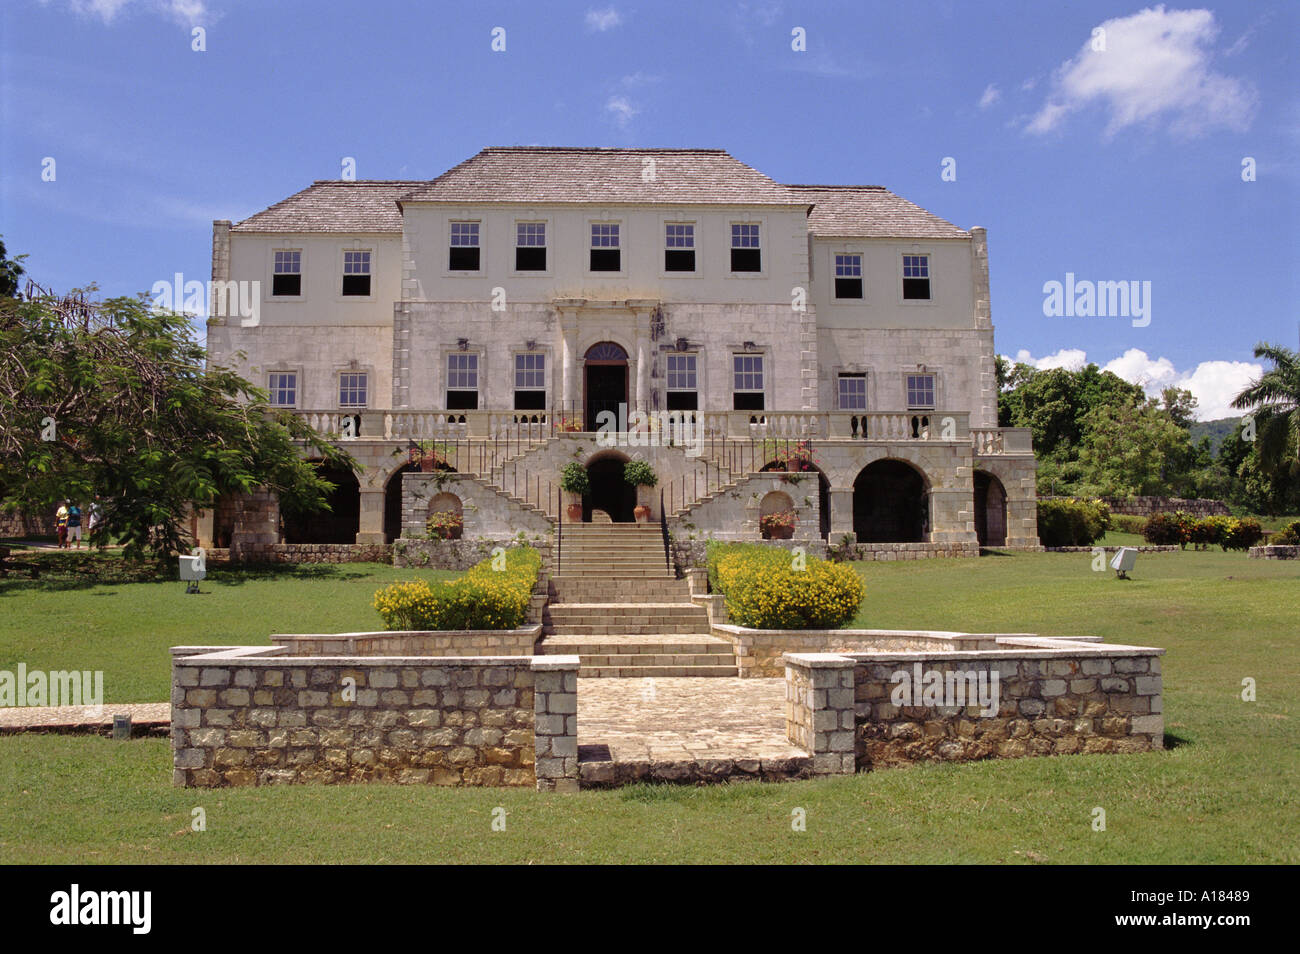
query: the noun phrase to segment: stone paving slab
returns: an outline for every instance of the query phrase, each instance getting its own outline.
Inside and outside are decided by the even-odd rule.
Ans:
[[[170,724],[171,703],[118,704],[110,703],[97,708],[84,706],[38,707],[12,707],[0,708],[0,734],[31,731],[66,732],[97,732],[111,728],[115,714],[130,714],[134,732],[168,728]]]
[[[784,708],[785,680],[681,677],[597,679],[578,678],[578,737],[580,768],[584,786],[624,784],[630,781],[724,781],[738,776],[771,779],[806,777],[811,770],[811,756],[786,740]]]

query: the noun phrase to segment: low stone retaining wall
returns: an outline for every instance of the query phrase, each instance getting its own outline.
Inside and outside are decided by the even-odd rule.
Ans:
[[[178,647],[173,649],[172,714],[173,783],[184,787],[209,787],[306,782],[329,783],[384,781],[411,784],[535,786],[546,790],[577,791],[577,656],[419,657],[288,656],[284,646],[267,647]]]
[[[1120,498],[1111,497],[1101,498],[1108,506],[1112,514],[1148,517],[1154,513],[1182,511],[1197,517],[1232,514],[1229,508],[1223,501],[1213,499],[1195,498],[1173,498],[1153,496]]]
[[[413,631],[384,631],[330,634],[277,634],[271,636],[271,643],[286,647],[287,654],[294,657],[339,655],[356,656],[418,656],[423,657],[532,656],[543,626],[536,624],[512,630]]]
[[[1079,546],[1057,547],[1043,547],[1044,552],[1067,553],[1093,553],[1097,548],[1111,554],[1116,552],[1122,547],[1117,545],[1107,546]],[[1176,545],[1141,545],[1137,546],[1127,546],[1122,548],[1135,549],[1140,553],[1177,552],[1182,548]]]
[[[250,563],[299,564],[314,563],[346,563],[361,562],[390,563],[392,559],[391,546],[386,544],[257,544],[237,544],[230,548],[213,548],[205,550],[206,559],[209,564]]]
[[[508,548],[519,543],[518,537],[501,536],[484,538],[449,540],[435,540],[400,538],[391,545],[392,563],[395,567],[464,571],[492,556],[493,550],[498,547]],[[553,539],[552,535],[535,535],[528,537],[527,542],[542,553],[544,561],[548,561]]]
[[[978,557],[981,549],[977,543],[871,543],[829,546],[825,540],[751,540],[742,541],[787,549],[802,548],[807,555],[840,561],[891,561],[924,559],[946,557]],[[680,539],[675,536],[672,542],[673,558],[677,566],[683,570],[706,566],[706,553],[707,539]]]
[[[1290,545],[1268,545],[1248,548],[1248,558],[1277,560],[1300,559],[1300,546]]]
[[[840,774],[920,761],[964,761],[998,757],[1084,753],[1132,753],[1163,749],[1162,649],[1039,637],[995,636],[996,649],[905,652],[787,653],[787,738],[810,751],[818,774]]]

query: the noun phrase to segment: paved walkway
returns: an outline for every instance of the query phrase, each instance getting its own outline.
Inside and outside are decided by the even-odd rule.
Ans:
[[[71,732],[75,731],[96,732],[112,725],[114,714],[131,714],[134,731],[167,728],[170,724],[170,703],[103,704],[99,709],[83,706],[41,707],[0,707],[0,734],[20,732],[31,730]]]

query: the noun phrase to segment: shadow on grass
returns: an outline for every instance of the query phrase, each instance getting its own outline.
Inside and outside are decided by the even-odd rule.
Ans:
[[[1175,735],[1171,733],[1165,733],[1163,739],[1164,749],[1169,750],[1187,746],[1196,744],[1190,739]]]
[[[706,797],[710,802],[765,799],[775,795],[779,786],[774,783],[766,783],[756,780],[745,779],[702,785],[691,783],[678,784],[663,782],[630,784],[619,789],[619,798],[624,801],[648,804],[672,803],[683,804],[695,803]]]
[[[980,557],[1009,557],[1015,555],[1010,552],[998,549],[981,547],[980,552]]]
[[[0,596],[22,592],[63,592],[130,583],[168,583],[180,586],[179,569],[174,563],[134,562],[123,560],[119,554],[88,553],[83,554],[37,553],[25,562],[39,566],[41,575],[39,579],[11,577],[0,581]],[[340,581],[360,579],[370,575],[370,571],[355,564],[286,564],[273,563],[211,566],[204,583],[237,586],[250,581],[267,580],[319,580]]]

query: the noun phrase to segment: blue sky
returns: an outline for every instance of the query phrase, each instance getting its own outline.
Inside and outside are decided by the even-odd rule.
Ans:
[[[779,181],[882,184],[957,224],[989,229],[993,313],[999,351],[1050,366],[1094,361],[1151,387],[1176,382],[1198,394],[1206,418],[1226,414],[1226,400],[1260,369],[1250,352],[1259,339],[1298,345],[1300,130],[1297,4],[1286,0],[1207,6],[1019,2],[799,3],[753,2],[478,3],[288,0],[7,0],[0,12],[0,233],[38,281],[62,290],[94,281],[109,295],[147,291],[160,279],[209,277],[211,219],[240,219],[320,178],[339,178],[343,157],[354,157],[360,178],[431,178],[489,144],[719,146]],[[1081,280],[1151,282],[1151,322],[1138,328],[1127,318],[1045,317],[1043,285],[1069,273]],[[956,159],[956,181],[941,179],[944,158]],[[505,29],[505,52],[492,51],[493,28]],[[206,50],[193,51],[193,28],[203,28]],[[1242,181],[1244,158],[1253,158],[1255,181]],[[54,159],[55,181],[42,180],[46,157]],[[793,50],[795,28],[805,31],[806,50]]]

